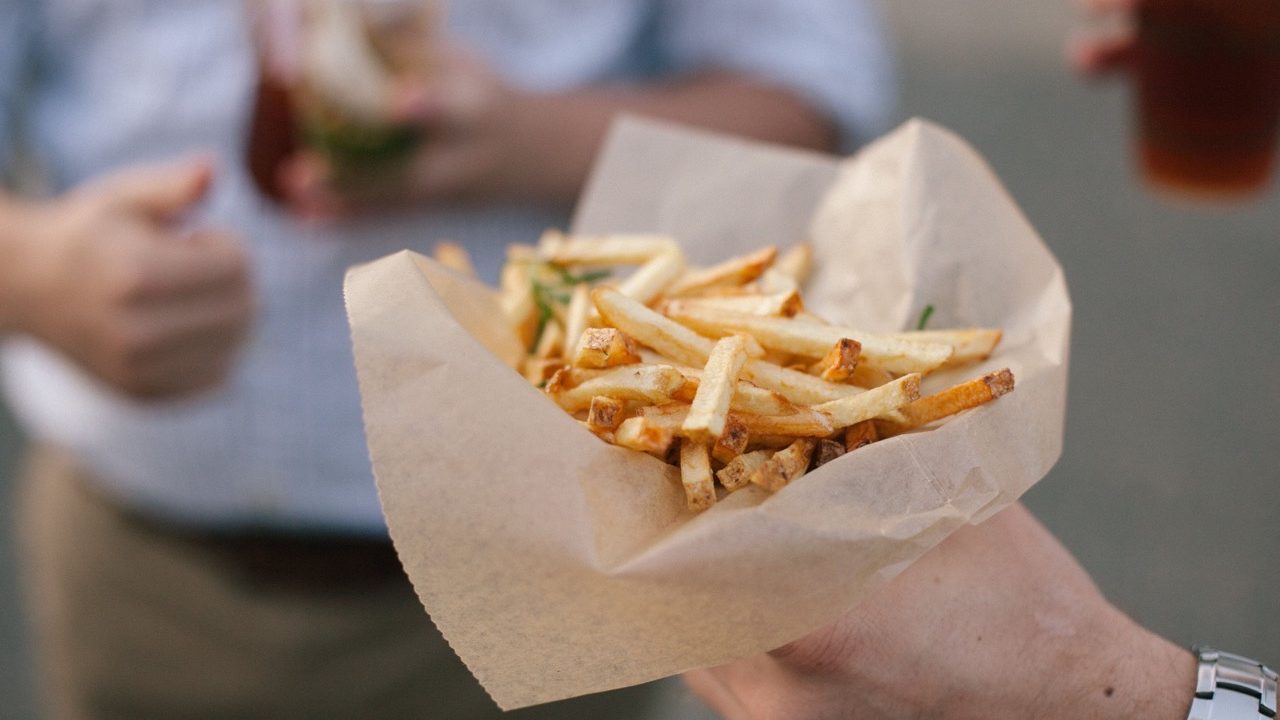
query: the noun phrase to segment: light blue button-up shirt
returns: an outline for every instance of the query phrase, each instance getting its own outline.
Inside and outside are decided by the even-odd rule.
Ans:
[[[544,227],[565,224],[563,209],[499,206],[478,210],[431,209],[319,229],[299,224],[255,193],[242,165],[256,72],[241,1],[229,0],[0,0],[0,138],[11,137],[18,126],[56,191],[126,165],[211,150],[219,160],[218,181],[202,212],[204,220],[239,232],[248,245],[262,306],[254,334],[226,388],[194,400],[157,405],[126,400],[32,340],[12,339],[4,351],[4,378],[13,410],[31,435],[74,449],[110,492],[127,503],[169,519],[213,526],[247,526],[379,533],[383,525],[367,456],[340,288],[345,268],[405,247],[426,251],[440,237],[466,243],[483,274],[493,279],[506,243],[532,241]],[[892,72],[880,18],[866,0],[455,0],[448,9],[448,33],[483,54],[510,83],[527,89],[553,91],[715,67],[742,70],[792,88],[837,119],[850,146],[886,128],[893,107]],[[12,170],[13,145],[0,141],[0,172]]]

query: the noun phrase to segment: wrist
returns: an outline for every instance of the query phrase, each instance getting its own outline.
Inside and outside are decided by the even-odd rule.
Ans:
[[[1196,662],[1191,652],[1151,633],[1117,612],[1118,617],[1100,632],[1084,639],[1076,650],[1061,657],[1053,669],[1053,679],[1045,697],[1056,697],[1052,713],[1045,717],[1064,718],[1090,717],[1099,719],[1186,720],[1195,688]]]
[[[41,225],[39,206],[23,200],[0,194],[0,335],[21,330],[26,311],[30,269],[29,258],[32,246],[37,241],[34,237]]]

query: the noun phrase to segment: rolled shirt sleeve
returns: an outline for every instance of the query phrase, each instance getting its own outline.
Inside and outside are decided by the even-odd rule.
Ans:
[[[657,14],[659,47],[672,71],[712,67],[744,72],[790,89],[826,112],[839,126],[844,149],[849,150],[884,132],[894,119],[896,101],[896,72],[883,17],[875,0],[662,0]]]
[[[13,169],[12,162],[15,132],[20,105],[27,85],[32,35],[35,31],[34,12],[34,0],[0,0],[0,180],[10,180]]]

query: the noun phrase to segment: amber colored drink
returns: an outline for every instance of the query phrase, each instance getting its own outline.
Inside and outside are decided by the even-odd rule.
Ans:
[[[1280,119],[1280,0],[1149,0],[1140,8],[1137,63],[1138,91],[1139,153],[1146,178],[1157,186],[1198,195],[1231,197],[1248,194],[1265,187],[1272,173]]]

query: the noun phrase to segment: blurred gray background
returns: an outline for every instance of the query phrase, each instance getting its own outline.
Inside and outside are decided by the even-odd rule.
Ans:
[[[904,73],[903,116],[920,115],[940,122],[964,136],[984,154],[1065,267],[1076,308],[1066,446],[1061,463],[1027,496],[1027,503],[1079,558],[1109,597],[1138,621],[1182,645],[1205,642],[1280,664],[1280,277],[1280,199],[1274,189],[1246,206],[1178,206],[1155,197],[1137,182],[1130,158],[1129,95],[1124,82],[1088,83],[1075,78],[1062,59],[1063,38],[1078,24],[1069,0],[968,0],[962,3],[894,0],[890,9]],[[0,413],[0,651],[0,716],[17,720],[35,717],[9,537],[12,479],[21,443],[6,416]],[[704,717],[691,701],[677,699],[669,717]]]

